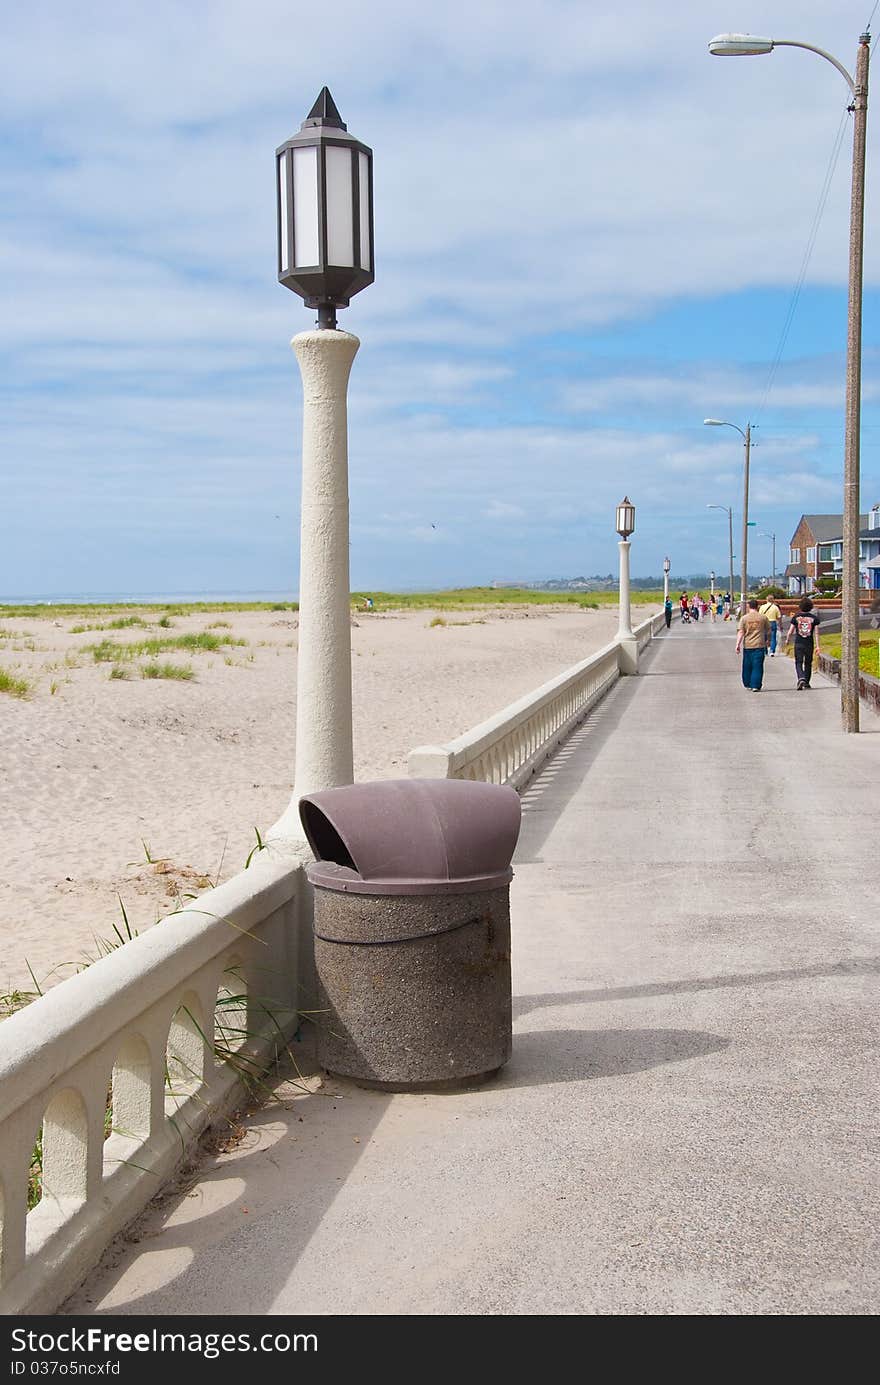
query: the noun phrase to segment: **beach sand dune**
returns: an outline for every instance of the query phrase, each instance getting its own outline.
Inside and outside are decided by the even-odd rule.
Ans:
[[[293,773],[297,618],[290,610],[174,615],[170,628],[159,629],[156,612],[137,611],[144,626],[73,632],[76,618],[0,618],[0,669],[31,682],[31,695],[23,699],[0,693],[0,990],[33,989],[29,967],[44,987],[70,974],[128,926],[141,931],[194,895],[240,870],[259,830],[265,832],[288,804]],[[406,754],[418,744],[445,742],[604,645],[616,633],[616,609],[586,610],[568,606],[445,612],[414,610],[357,615],[352,626],[355,773],[358,780],[406,776]],[[97,662],[89,646],[106,640],[122,646],[144,639],[206,633],[226,642],[213,651],[179,649]],[[192,680],[142,677],[141,669],[157,661],[193,669]],[[130,676],[110,678],[114,666]]]

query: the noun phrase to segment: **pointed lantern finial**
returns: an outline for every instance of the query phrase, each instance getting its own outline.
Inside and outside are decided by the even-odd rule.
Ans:
[[[324,86],[318,96],[308,116],[302,125],[303,129],[311,127],[336,128],[346,131],[347,127],[342,120],[328,87]]]

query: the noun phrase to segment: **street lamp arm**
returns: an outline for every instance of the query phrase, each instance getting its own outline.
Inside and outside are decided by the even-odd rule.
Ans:
[[[829,61],[841,74],[846,81],[852,94],[856,94],[855,82],[846,68],[832,55],[822,48],[805,42],[785,40],[773,40],[773,47],[788,46],[801,48],[815,53]]]
[[[796,47],[813,52],[827,60],[839,71],[846,81],[852,94],[856,96],[856,84],[846,68],[832,55],[820,47],[801,41],[772,39],[737,33],[717,35],[709,44],[710,53],[717,56],[743,57],[769,54],[775,47],[786,46]],[[868,41],[868,36],[863,34],[862,41]]]
[[[734,428],[745,440],[746,436],[745,431],[735,424],[731,422],[717,419],[704,419],[704,425],[711,426],[728,426]]]

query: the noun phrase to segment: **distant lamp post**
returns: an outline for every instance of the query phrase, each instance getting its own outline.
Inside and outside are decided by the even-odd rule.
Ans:
[[[277,149],[278,280],[318,312],[317,329],[298,333],[291,343],[300,365],[303,387],[301,539],[294,788],[290,804],[269,834],[276,839],[302,838],[297,801],[304,794],[353,781],[347,422],[347,388],[351,367],[360,343],[357,337],[336,329],[336,311],[373,280],[372,152],[348,133],[328,89],[324,87],[299,132]]]
[[[276,149],[278,242],[278,281],[305,299],[306,306],[318,309],[318,325],[323,328],[336,328],[336,309],[348,306],[352,296],[371,283],[374,277],[373,235],[372,151],[349,134],[328,89],[324,86],[299,132]]]
[[[775,533],[768,533],[765,531],[759,531],[761,536],[765,537],[771,540],[772,548],[772,585],[776,586],[776,537]]]
[[[638,673],[638,649],[631,622],[630,587],[630,536],[635,530],[635,508],[626,496],[616,509],[616,529],[620,536],[619,549],[619,606],[618,663],[620,674],[631,675]]]
[[[710,579],[710,591],[713,598],[715,594],[715,590],[716,574],[714,570],[712,570],[709,575]]]
[[[847,732],[859,732],[859,601],[860,431],[865,166],[870,38],[867,32],[860,34],[854,79],[834,55],[809,43],[736,34],[717,35],[709,44],[710,53],[717,56],[746,56],[767,54],[779,46],[799,47],[817,54],[831,63],[844,78],[852,95],[853,143],[849,253],[849,275],[844,458],[843,583],[841,638],[841,705],[843,729]]]
[[[743,437],[745,457],[744,466],[742,546],[741,561],[741,592],[740,613],[745,614],[748,588],[747,562],[748,550],[748,532],[749,522],[748,517],[749,497],[750,445],[750,426],[748,422],[745,431],[735,424],[723,420],[708,418],[703,420],[705,426],[728,426],[735,429]],[[731,587],[731,602],[733,599],[733,591]]]
[[[663,562],[664,582],[664,604],[669,596],[669,585],[671,565],[669,557],[665,557]]]
[[[706,508],[722,510],[727,513],[729,526],[729,594],[732,610],[734,594],[733,545],[732,530],[732,507],[709,503]]]

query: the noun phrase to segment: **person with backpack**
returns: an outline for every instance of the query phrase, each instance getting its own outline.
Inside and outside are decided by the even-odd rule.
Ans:
[[[813,603],[809,597],[803,597],[792,619],[787,636],[786,645],[794,639],[794,655],[798,690],[810,689],[813,659],[819,652],[819,642],[818,627],[820,623],[819,617],[813,610]]]

